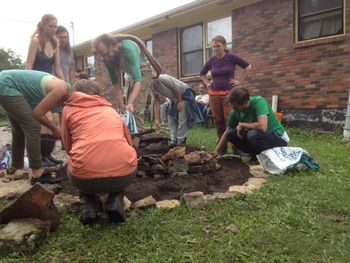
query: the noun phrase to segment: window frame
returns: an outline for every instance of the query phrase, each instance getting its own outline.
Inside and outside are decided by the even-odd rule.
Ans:
[[[302,0],[295,0],[294,3],[294,21],[295,19],[294,28],[295,33],[294,36],[294,42],[295,44],[302,43],[313,42],[319,40],[337,38],[341,36],[345,36],[346,32],[346,1],[342,0],[342,8],[332,8],[319,11],[308,14],[307,14],[302,17],[298,14],[300,13],[299,2]],[[303,40],[299,40],[300,22],[300,20],[306,17],[321,16],[325,14],[325,13],[329,13],[338,11],[339,10],[343,11],[342,12],[342,20],[343,32],[339,34],[335,34],[331,35],[317,37]]]
[[[190,25],[179,29],[179,59],[178,57],[179,65],[179,75],[181,79],[184,79],[198,76],[200,72],[193,74],[189,74],[187,75],[183,74],[183,70],[182,65],[183,54],[187,53],[191,53],[201,51],[203,60],[202,62],[204,66],[206,61],[210,58],[209,54],[209,50],[212,49],[211,44],[212,43],[207,43],[207,39],[209,34],[208,31],[208,24],[215,21],[223,19],[228,18],[231,20],[231,35],[233,35],[232,32],[232,16],[233,15],[230,14],[214,19]],[[201,24],[202,28],[202,47],[201,49],[193,50],[189,52],[182,52],[182,33],[185,29],[193,27]],[[230,43],[229,41],[227,44],[229,47],[231,44],[230,50],[232,49],[233,43],[233,36]]]
[[[204,47],[203,42],[203,38],[204,32],[203,34],[204,28],[203,23],[198,23],[185,27],[179,29],[179,47],[180,49],[179,54],[180,58],[179,63],[179,69],[181,78],[184,78],[196,76],[200,73],[187,74],[183,74],[183,65],[182,67],[183,59],[183,55],[189,54],[201,51],[202,53],[202,64],[204,60],[204,56],[203,49]],[[202,29],[202,37],[201,41],[202,43],[202,47],[199,49],[194,49],[190,51],[183,52],[182,49],[183,48],[182,41],[182,35],[183,31],[189,28],[195,27],[200,25]]]

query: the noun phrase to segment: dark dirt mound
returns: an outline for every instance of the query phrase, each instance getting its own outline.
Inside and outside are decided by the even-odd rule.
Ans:
[[[151,194],[157,201],[168,199],[179,199],[182,194],[197,191],[201,191],[206,194],[210,194],[216,192],[226,192],[231,185],[241,185],[246,182],[251,175],[249,172],[249,166],[236,157],[224,160],[218,160],[218,163],[222,166],[219,171],[200,174],[190,174],[183,176],[169,177],[165,177],[158,179],[154,179],[148,176],[144,178],[136,177],[126,190],[125,195],[133,202],[143,198]],[[77,191],[75,187],[70,184],[65,175],[62,184],[62,192],[77,195]]]

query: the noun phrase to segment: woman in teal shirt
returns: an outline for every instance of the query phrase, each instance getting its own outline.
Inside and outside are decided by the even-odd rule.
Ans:
[[[51,182],[50,178],[43,176],[44,172],[41,163],[40,134],[40,124],[44,125],[52,131],[55,138],[61,138],[61,131],[44,115],[54,107],[62,103],[69,97],[70,91],[70,85],[48,73],[30,70],[5,70],[0,73],[0,104],[6,112],[12,128],[12,166],[9,171],[23,168],[24,148],[28,151],[29,165],[32,170],[31,175],[32,181]]]

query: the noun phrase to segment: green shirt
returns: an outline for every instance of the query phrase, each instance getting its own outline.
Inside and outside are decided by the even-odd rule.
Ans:
[[[120,69],[128,75],[129,80],[133,80],[139,83],[142,79],[141,74],[142,69],[146,69],[150,70],[150,65],[141,54],[141,51],[138,45],[134,41],[130,40],[121,40],[121,54]],[[113,85],[117,84],[118,82],[115,69],[109,65],[106,64],[110,77],[111,81]]]
[[[24,96],[26,100],[30,105],[33,109],[44,98],[44,94],[42,88],[42,79],[46,76],[53,76],[50,74],[45,72],[32,70],[5,70],[0,73],[0,96]]]
[[[258,118],[265,115],[268,117],[268,122],[267,131],[275,131],[281,136],[284,134],[285,130],[266,100],[260,96],[251,96],[249,102],[249,106],[246,110],[242,112],[238,112],[234,110],[231,111],[228,118],[228,126],[232,128],[236,128],[239,122],[243,122],[250,123],[257,122]]]

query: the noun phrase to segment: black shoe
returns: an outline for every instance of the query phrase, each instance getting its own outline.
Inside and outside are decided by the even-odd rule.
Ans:
[[[124,195],[120,193],[116,194],[109,194],[107,201],[106,208],[106,212],[109,217],[110,217],[111,221],[116,222],[124,222],[126,218],[125,212],[124,209],[123,197]]]
[[[42,158],[42,166],[45,167],[49,167],[56,166],[57,164],[52,162],[48,157],[49,156],[46,156]]]
[[[60,164],[64,163],[63,162],[62,160],[55,159],[52,155],[48,155],[46,156],[48,160],[49,160],[53,163],[57,165]]]
[[[100,212],[102,208],[102,205],[100,200],[97,196],[93,195],[89,195],[88,194],[84,195],[80,195],[80,220],[82,224],[93,224],[98,218]]]
[[[62,177],[54,177],[50,175],[52,174],[48,172],[44,172],[40,177],[36,178],[31,177],[31,184],[34,185],[35,183],[50,184],[54,184],[58,183],[62,181]]]

